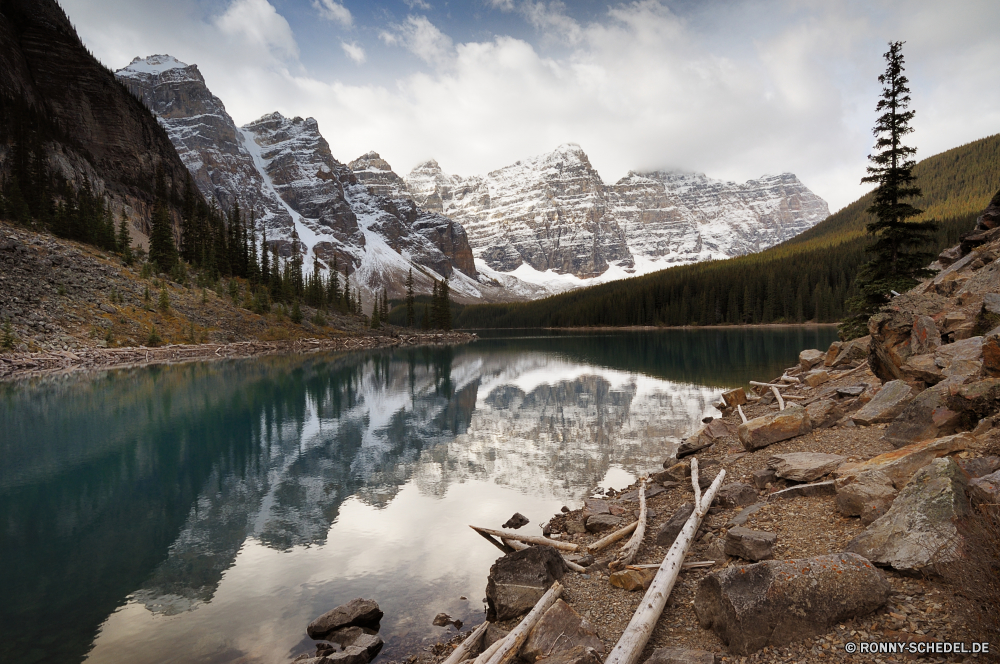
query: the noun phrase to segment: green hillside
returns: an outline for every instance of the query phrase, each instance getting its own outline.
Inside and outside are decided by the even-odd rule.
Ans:
[[[465,307],[456,317],[455,326],[468,328],[614,326],[651,325],[661,326],[820,322],[835,322],[844,316],[844,300],[852,294],[855,272],[867,260],[865,228],[870,195],[865,195],[799,236],[760,253],[724,260],[671,268],[649,275],[596,286],[528,303],[488,304]],[[924,196],[915,204],[926,211],[921,219],[936,219],[942,223],[933,250],[937,252],[956,243],[959,235],[973,228],[976,218],[1000,187],[1000,133],[927,158],[913,169]]]

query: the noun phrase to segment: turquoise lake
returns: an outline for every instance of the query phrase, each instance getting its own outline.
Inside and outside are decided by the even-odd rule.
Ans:
[[[281,663],[314,648],[304,629],[313,617],[358,595],[377,600],[385,613],[380,633],[387,643],[378,660],[398,659],[455,631],[431,625],[440,611],[473,625],[483,620],[486,579],[498,552],[467,527],[471,524],[498,527],[517,510],[532,520],[525,530],[533,533],[564,504],[576,509],[598,487],[625,487],[639,473],[656,468],[713,408],[723,389],[773,377],[795,362],[801,348],[825,348],[837,338],[834,327],[496,334],[462,346],[389,349],[361,353],[279,356],[76,374],[0,384],[0,612],[0,662],[128,662]]]

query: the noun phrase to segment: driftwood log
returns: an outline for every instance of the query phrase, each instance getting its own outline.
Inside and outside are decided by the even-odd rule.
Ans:
[[[615,559],[609,565],[609,570],[616,571],[623,569],[632,562],[641,545],[645,533],[647,518],[646,495],[646,478],[641,478],[640,485],[638,491],[638,495],[640,503],[640,513],[637,521],[637,525],[631,538],[621,550]]]
[[[458,664],[470,656],[473,650],[479,647],[485,633],[489,626],[489,622],[484,622],[475,628],[469,635],[441,664]]]
[[[565,564],[571,570],[580,573],[586,573],[586,568],[566,558],[565,554],[560,554],[562,557]],[[531,547],[527,544],[510,540],[504,540],[503,543],[507,546],[514,550],[523,550]]]
[[[576,544],[549,539],[543,536],[533,536],[521,534],[514,532],[479,527],[470,525],[470,528],[481,534],[491,535],[502,540],[511,540],[523,542],[529,544],[533,544],[549,546],[556,549],[571,552],[576,552],[580,547]]]
[[[771,389],[777,400],[779,405],[779,410],[783,411],[785,408],[785,404],[781,394],[776,386],[772,386]]]
[[[633,532],[637,527],[639,522],[635,521],[624,527],[594,542],[587,546],[588,552],[593,553],[598,551],[623,538]]]
[[[695,508],[663,560],[658,571],[632,619],[606,660],[604,664],[636,664],[662,612],[671,591],[682,568],[684,557],[726,474],[725,468],[721,470],[702,498],[698,483],[697,459],[692,459],[692,482],[696,497]]]
[[[524,619],[500,641],[501,645],[488,659],[480,660],[483,655],[476,659],[475,664],[504,664],[516,658],[521,647],[532,629],[546,611],[558,600],[564,587],[556,580],[549,589],[538,601]]]

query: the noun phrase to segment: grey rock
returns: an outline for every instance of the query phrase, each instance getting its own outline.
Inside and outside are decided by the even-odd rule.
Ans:
[[[738,526],[729,529],[725,535],[724,549],[726,554],[755,562],[771,558],[773,554],[773,548],[777,537],[775,533],[764,531],[756,531]]]
[[[668,547],[672,545],[685,524],[695,509],[693,503],[684,503],[660,529],[657,533],[655,540],[657,545],[663,547]]]
[[[772,493],[768,497],[768,501],[775,501],[799,497],[812,497],[826,495],[834,495],[836,492],[834,479],[826,481],[797,485]]]
[[[353,626],[377,628],[382,617],[383,613],[375,601],[361,598],[356,598],[345,604],[337,607],[323,614],[311,622],[307,628],[307,632],[310,637],[317,640],[324,639],[326,635],[341,628]]]
[[[980,477],[973,479],[969,483],[969,496],[973,505],[992,504],[1000,504],[1000,471],[999,471]]]
[[[1000,457],[996,456],[986,456],[961,459],[955,459],[964,472],[972,478],[979,478],[990,474],[1000,469]]]
[[[835,401],[831,399],[822,399],[806,406],[813,429],[827,428],[835,424],[844,416],[844,412],[840,405]]]
[[[666,488],[655,482],[650,482],[646,484],[645,497],[648,499],[665,492]],[[620,500],[633,501],[638,501],[638,489],[636,489],[625,493],[620,496]],[[671,485],[676,485],[672,481]]]
[[[836,455],[811,452],[799,452],[774,455],[767,460],[767,466],[775,471],[778,477],[798,482],[810,482],[830,473],[846,461],[846,457]]]
[[[655,650],[645,664],[715,664],[715,657],[714,653],[704,650],[670,647],[666,648],[660,648]]]
[[[605,646],[595,632],[593,626],[560,598],[543,615],[537,624],[533,627],[520,651],[520,657],[531,664],[540,658],[545,658],[563,653],[577,647],[591,648],[602,656],[605,651]]]
[[[758,503],[744,508],[727,522],[727,527],[738,526],[743,526],[746,522],[749,516],[755,513],[767,504],[765,503]]]
[[[950,407],[951,391],[956,381],[952,380],[945,380],[923,391],[914,398],[892,422],[886,429],[884,436],[889,443],[898,448],[918,442],[937,438],[956,432],[962,420],[962,413]]]
[[[842,515],[861,517],[862,523],[868,525],[885,514],[891,506],[898,493],[890,477],[881,471],[872,470],[836,479],[836,498],[835,505]]]
[[[1000,315],[1000,294],[996,293],[986,293],[983,297],[983,311],[997,315]]]
[[[321,661],[325,664],[367,664],[371,659],[366,648],[359,646],[349,646],[340,652],[335,652],[325,655]]]
[[[751,505],[756,502],[758,498],[756,490],[750,485],[743,483],[729,483],[720,487],[715,497],[714,503],[727,508],[740,507]]]
[[[773,484],[777,479],[777,474],[772,468],[754,470],[751,474],[751,478],[754,485],[757,489],[765,489],[769,483]]]
[[[596,514],[586,519],[586,531],[593,533],[598,533],[616,529],[622,525],[622,518],[608,514]]]
[[[767,561],[749,565],[733,565],[721,571],[711,573],[702,580],[696,593],[694,608],[702,628],[712,629],[733,654],[747,655],[767,646],[777,646],[828,631],[834,624],[868,614],[886,604],[891,588],[882,574],[867,560],[850,552],[796,560]]]
[[[866,530],[849,543],[847,550],[861,555],[876,564],[886,565],[905,572],[938,572],[941,565],[957,559],[962,538],[956,527],[957,521],[968,514],[970,509],[966,491],[968,479],[952,458],[936,459],[918,471],[903,488],[886,514],[872,523]]]
[[[568,650],[562,651],[544,659],[545,664],[602,664],[601,654],[597,652],[594,648],[585,646],[577,646]]]
[[[867,425],[893,421],[913,399],[914,391],[907,383],[901,380],[894,380],[885,384],[875,397],[854,414],[852,418],[856,424]]]
[[[916,472],[937,458],[965,450],[977,444],[975,437],[969,433],[961,433],[911,444],[860,463],[845,464],[836,470],[836,475],[840,478],[869,471],[879,471],[887,475],[897,489],[902,489]]]
[[[837,394],[842,397],[858,397],[867,389],[867,385],[855,385],[851,386],[847,386],[836,389]]]
[[[528,612],[555,581],[561,579],[565,572],[565,562],[556,550],[546,546],[533,546],[524,550],[507,554],[496,561],[490,570],[486,592],[487,606],[487,620],[492,622],[509,620]]]
[[[785,410],[755,418],[741,425],[738,430],[739,439],[747,451],[751,451],[807,433],[811,430],[811,424],[808,412],[805,408],[796,404],[788,405]]]
[[[800,352],[799,355],[799,363],[802,369],[803,370],[808,371],[817,365],[822,363],[827,354],[816,349],[808,349]]]
[[[520,512],[516,513],[502,525],[502,528],[507,529],[507,528],[518,529],[531,522],[524,516]]]

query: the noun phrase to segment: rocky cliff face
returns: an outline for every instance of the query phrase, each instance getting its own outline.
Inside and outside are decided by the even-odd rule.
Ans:
[[[187,172],[170,140],[147,109],[115,80],[114,76],[86,50],[64,12],[54,0],[5,0],[0,6],[0,95],[10,99],[22,100],[60,127],[60,135],[50,137],[45,147],[49,170],[57,172],[78,187],[87,179],[98,193],[107,193],[115,208],[125,207],[134,221],[148,230],[148,221],[153,201],[156,172],[161,169],[168,184],[179,197]],[[9,118],[0,116],[0,122],[9,123]]]
[[[526,160],[485,175],[465,178],[446,174],[434,160],[417,166],[405,179],[417,204],[459,220],[468,231],[475,255],[489,269],[528,278],[532,270],[589,279],[618,278],[681,264],[740,255],[770,247],[818,223],[830,213],[825,202],[810,191],[792,174],[768,176],[742,184],[711,180],[702,174],[669,172],[631,173],[613,186],[605,185],[579,145],[563,145],[548,154]]]
[[[259,231],[266,231],[269,244],[279,247],[281,253],[289,257],[297,240],[310,268],[312,258],[322,267],[350,266],[353,284],[369,292],[388,288],[391,295],[401,295],[407,273],[412,267],[418,289],[430,291],[432,278],[450,277],[457,292],[472,297],[481,297],[472,251],[462,227],[447,217],[420,209],[411,198],[402,179],[374,152],[347,166],[335,159],[315,120],[272,113],[238,128],[220,100],[211,93],[196,66],[185,64],[166,54],[136,59],[116,74],[155,112],[190,169],[200,190],[227,211],[237,204],[244,210],[253,210]]]

